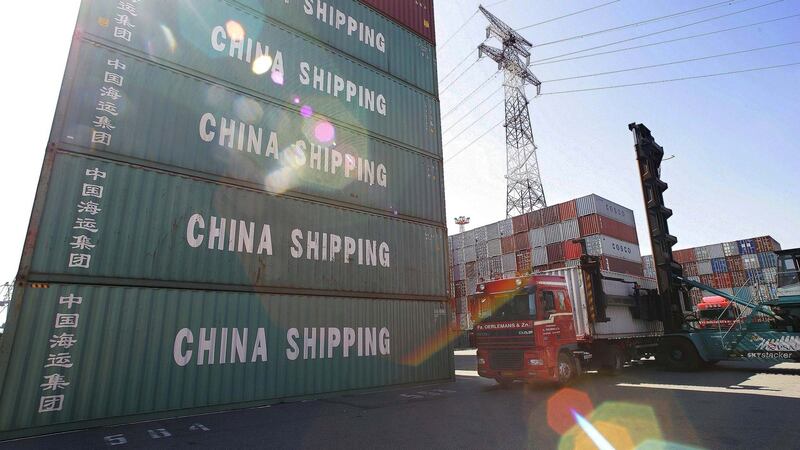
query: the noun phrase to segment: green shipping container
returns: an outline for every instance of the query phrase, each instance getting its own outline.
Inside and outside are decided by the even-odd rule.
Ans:
[[[432,44],[370,8],[354,0],[237,0],[241,4],[247,6],[257,13],[271,18],[309,35],[345,53],[379,68],[436,96],[438,86],[435,70],[435,51]]]
[[[50,284],[46,289],[20,288],[11,328],[2,341],[0,360],[6,369],[0,377],[0,438],[56,431],[81,426],[118,422],[126,417],[146,418],[212,410],[384,386],[452,379],[452,353],[448,343],[445,304],[438,302],[361,299],[79,285]]]
[[[327,121],[301,115],[291,109],[158,66],[111,49],[82,41],[74,41],[57,115],[54,139],[59,147],[92,154],[107,152],[141,161],[148,165],[165,165],[172,169],[188,169],[190,174],[221,177],[253,188],[314,198],[368,208],[379,213],[419,218],[438,224],[444,224],[441,160],[423,153],[399,147]],[[123,84],[110,95],[105,77],[108,61],[116,61],[125,66]],[[107,117],[110,128],[104,130],[96,125],[100,117]],[[98,104],[114,104],[113,110],[99,111]]]
[[[394,298],[417,298],[444,300],[446,295],[445,232],[442,228],[306,201],[271,195],[260,192],[67,153],[56,153],[41,222],[33,225],[38,230],[29,278],[33,280],[55,280],[54,276],[91,277],[95,279],[129,279],[128,284],[144,280],[194,287],[236,289],[287,288],[295,292],[348,292],[352,295],[382,295]]]
[[[302,35],[221,1],[204,1],[201,7],[186,1],[140,2],[135,5],[136,16],[129,16],[130,27],[117,23],[118,1],[85,1],[82,6],[78,26],[82,37],[130,50],[135,54],[188,73],[206,78],[213,77],[215,82],[230,84],[258,96],[264,96],[296,107],[299,112],[307,116],[315,112],[330,119],[381,135],[394,141],[441,156],[439,103],[435,97],[309,40]]]

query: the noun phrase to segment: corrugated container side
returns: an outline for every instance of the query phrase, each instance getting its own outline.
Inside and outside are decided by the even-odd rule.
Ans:
[[[465,265],[465,271],[466,279],[468,280],[475,279],[477,276],[476,264],[475,260],[470,262],[466,262]]]
[[[758,237],[754,239],[757,252],[761,253],[768,252],[774,252],[780,250],[781,248],[780,244],[774,239],[770,236],[765,236],[761,237]]]
[[[711,262],[712,261],[706,260],[702,261],[697,261],[697,273],[702,276],[704,275],[708,275],[714,273]]]
[[[586,216],[583,216],[578,219],[581,236],[587,236],[591,235],[602,234],[631,243],[638,245],[638,236],[635,227],[623,223],[598,214],[591,214]]]
[[[753,239],[746,239],[737,241],[738,246],[740,255],[745,255],[757,253],[757,250],[755,242]]]
[[[561,223],[556,223],[548,225],[544,228],[545,234],[545,243],[549,245],[550,244],[563,242],[563,236],[561,227]]]
[[[675,262],[681,263],[687,262],[696,261],[693,247],[688,249],[676,250],[673,251],[673,258]]]
[[[466,284],[465,280],[459,280],[454,282],[454,297],[458,298],[467,296],[466,295]]]
[[[424,38],[431,43],[435,45],[435,34],[434,17],[433,0],[360,0],[391,19],[409,29]]]
[[[549,263],[548,259],[547,248],[545,247],[533,247],[532,252],[533,266],[544,266]]]
[[[448,265],[451,266],[452,266],[457,263],[455,263],[454,255],[452,251],[448,252]]]
[[[732,276],[728,273],[714,273],[712,281],[712,287],[717,288],[715,289],[730,288],[732,285]]]
[[[732,256],[726,257],[727,266],[729,272],[738,271],[743,271],[744,267],[741,256],[735,255],[737,256]]]
[[[388,386],[451,380],[453,367],[450,346],[430,348],[430,343],[439,341],[447,330],[446,302],[347,298],[86,285],[49,284],[47,289],[26,289],[13,340],[24,345],[12,346],[0,397],[0,430],[12,430],[111,418],[121,422],[124,416],[198,411],[204,408],[263,402]],[[78,315],[75,343],[65,352],[71,355],[70,367],[42,370],[55,350],[49,347],[55,317],[68,311],[59,297],[72,294],[83,301],[68,310]],[[325,358],[306,357],[301,349],[293,361],[287,339],[294,329],[301,348],[305,330],[324,328],[330,336],[334,328],[342,337],[340,346],[330,346]],[[70,383],[58,391],[68,409],[44,417],[38,412],[43,391],[41,373],[60,373]],[[242,338],[244,351],[229,351],[225,364],[221,350],[226,337],[229,344]],[[369,356],[356,356],[356,351],[367,339],[375,343]],[[216,353],[196,350],[205,338],[218,347]],[[355,342],[347,347],[348,329],[355,333]],[[174,342],[183,342],[183,348],[176,352]]]
[[[759,261],[757,254],[743,254],[741,257],[743,266],[745,270],[752,269],[756,269],[760,268]]]
[[[761,268],[768,268],[777,266],[777,254],[770,252],[765,253],[758,253],[758,258],[759,264]]]
[[[457,314],[468,314],[469,310],[466,296],[461,296],[463,297],[458,298],[456,302],[456,310]]]
[[[569,268],[572,267],[579,267],[580,265],[580,260],[578,259],[572,259],[564,261],[565,267]]]
[[[637,263],[612,257],[602,256],[601,259],[601,269],[609,271],[623,273],[641,277],[643,277],[643,269],[641,263]]]
[[[701,274],[700,277],[700,282],[705,285],[708,286],[712,286],[714,281],[713,274]]]
[[[556,243],[548,244],[546,248],[547,248],[547,255],[549,263],[562,262],[565,258],[563,246],[561,242]]]
[[[554,205],[542,209],[542,221],[543,225],[547,225],[554,224],[560,221],[560,211],[558,205]]]
[[[547,270],[551,270],[562,269],[566,267],[565,263],[563,261],[561,262],[553,262],[549,264],[548,263]]]
[[[475,245],[475,234],[474,230],[468,230],[463,233],[464,247],[471,246]]]
[[[566,241],[563,243],[564,251],[564,255],[565,259],[570,260],[577,260],[581,257],[582,253],[582,248],[581,244],[570,241]]]
[[[513,223],[511,217],[498,222],[500,233],[502,237],[513,236]]]
[[[477,253],[474,245],[470,245],[463,248],[464,254],[464,258],[465,262],[471,262],[476,260],[477,258]]]
[[[465,271],[464,264],[455,264],[452,271],[454,281],[461,281],[465,279]]]
[[[748,284],[752,285],[753,284],[765,282],[765,278],[761,269],[745,269],[745,273],[748,279]]]
[[[532,247],[543,247],[547,244],[546,240],[545,229],[543,228],[532,229],[529,233],[529,240]]]
[[[696,261],[706,261],[711,259],[711,257],[708,246],[700,246],[702,247],[698,247],[694,248],[695,258]]]
[[[767,283],[777,283],[777,268],[775,267],[769,267],[762,269],[762,270],[764,278]]]
[[[532,229],[541,228],[543,225],[542,218],[542,214],[541,210],[537,210],[528,213],[528,220],[529,228]]]
[[[586,241],[587,251],[590,255],[603,255],[626,260],[633,262],[641,266],[641,254],[638,246],[621,240],[602,235],[596,235],[585,238]]]
[[[478,243],[485,243],[487,240],[487,234],[486,227],[480,227],[473,230],[475,242]]]
[[[513,235],[511,236],[506,236],[501,239],[501,243],[502,253],[510,253],[514,252],[515,248],[514,247],[514,239]]]
[[[463,248],[459,248],[452,251],[451,253],[453,257],[454,264],[457,265],[463,265],[465,261]]]
[[[722,244],[715,244],[707,246],[707,250],[709,255],[711,259],[723,258],[725,256],[724,254],[724,250]]]
[[[517,271],[516,262],[516,257],[515,253],[509,253],[501,255],[501,260],[502,268],[504,273],[513,272]]]
[[[728,272],[727,262],[724,257],[719,257],[711,260],[712,269],[714,273],[721,273]]]
[[[512,218],[512,228],[514,233],[517,234],[529,231],[527,216],[527,214],[523,214]]]
[[[559,210],[560,220],[564,221],[577,218],[576,200],[571,200],[566,202],[559,204]]]
[[[468,278],[466,284],[468,297],[469,295],[473,295],[476,293],[477,279],[477,275],[473,278]]]
[[[518,271],[522,272],[526,272],[532,270],[531,255],[531,250],[523,250],[517,251],[515,255],[516,261],[516,267]]]
[[[562,222],[561,221],[562,237],[564,241],[574,239],[580,237],[579,225],[577,219],[569,219]]]
[[[698,274],[698,267],[697,262],[686,262],[681,264],[683,269],[684,274],[687,276],[697,276]]]
[[[463,248],[464,244],[463,234],[458,234],[450,236],[451,242],[451,250],[455,250]]]
[[[580,217],[591,214],[599,214],[618,221],[630,226],[635,227],[635,221],[633,211],[629,209],[603,198],[595,194],[576,199],[577,216]]]
[[[502,266],[501,258],[498,254],[498,256],[492,257],[489,261],[489,267],[492,278],[503,273]]]
[[[726,257],[739,255],[739,247],[737,242],[735,241],[731,241],[733,242],[725,242],[721,245],[723,245],[723,251]]]
[[[514,235],[514,249],[517,251],[530,249],[530,245],[528,237],[528,232],[522,232]]]
[[[702,303],[703,294],[702,296],[702,291],[696,288],[694,288],[690,290],[690,297],[694,306],[698,305],[701,301]]]
[[[488,257],[495,257],[499,256],[503,253],[502,248],[501,239],[492,239],[487,242],[487,253]]]
[[[492,223],[494,224],[487,225],[484,227],[486,230],[487,241],[490,240],[497,239],[501,237],[499,223]]]
[[[512,270],[514,271],[509,271],[505,272],[502,274],[502,278],[512,278],[516,276],[517,276],[516,270]]]
[[[484,242],[480,242],[476,243],[475,247],[476,255],[476,260],[484,260],[488,258],[488,253],[487,244],[484,240]]]
[[[535,267],[533,269],[534,273],[540,273],[545,271],[548,270],[548,265],[541,265],[539,266],[533,266]]]
[[[490,264],[488,259],[485,259],[477,261],[477,272],[479,278],[490,279],[491,275]]]
[[[733,271],[735,272],[730,272],[732,277],[732,286],[737,287],[746,285],[748,280],[746,272],[742,271]]]

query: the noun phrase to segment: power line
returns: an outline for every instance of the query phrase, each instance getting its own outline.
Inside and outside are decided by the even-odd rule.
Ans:
[[[499,70],[486,80],[480,85],[467,95],[456,105],[448,111],[440,116],[443,118],[447,116],[457,109],[468,99],[490,81],[496,77],[500,72]]]
[[[447,141],[443,146],[447,146],[455,140],[459,138],[464,132],[468,130],[479,121],[483,119],[487,115],[494,110],[499,106],[505,102],[503,100],[495,105],[489,110],[484,113],[483,115],[479,116],[476,120],[471,123],[460,132]]]
[[[734,15],[750,11],[784,1],[785,0],[775,0],[768,3],[749,8],[718,16],[713,17],[690,23],[662,30],[641,35],[609,43],[583,49],[551,57],[546,58],[536,61],[537,64],[548,61],[588,51],[611,46],[621,43],[632,41],[680,29]]]
[[[465,69],[463,70],[461,74],[451,81],[443,88],[439,91],[440,95],[444,93],[444,92],[461,78],[473,67],[480,61],[480,59],[476,59],[472,64]]]
[[[603,86],[590,88],[567,90],[563,91],[547,92],[540,95],[548,95],[555,95],[571,93],[594,91],[619,88],[665,83],[689,80],[715,77],[727,75],[751,72],[767,70],[792,66],[800,65],[800,62],[794,62],[785,64],[745,69],[726,72],[721,72],[709,74],[668,79],[647,81],[643,82],[615,85]]]
[[[558,20],[576,15],[596,9],[612,4],[617,3],[622,0],[614,0],[612,1],[571,13],[550,19],[540,22],[529,25],[516,29],[518,32],[526,29],[545,24],[553,22]]]
[[[447,45],[458,33],[462,31],[465,26],[478,14],[479,10],[476,10],[470,17],[466,19],[466,21],[462,23],[460,27],[449,37],[439,46],[439,51],[443,50]]]
[[[443,134],[447,132],[467,117],[474,111],[481,106],[494,95],[505,86],[501,85],[494,91],[482,100],[474,107],[442,131]],[[501,98],[501,103],[503,100]]]
[[[690,14],[717,7],[723,5],[729,5],[739,1],[748,1],[746,0],[727,0],[724,1],[692,9],[653,18],[620,26],[605,29],[583,34],[542,43],[534,45],[533,47],[540,47],[563,42],[571,40],[578,39],[623,29],[631,27],[659,21]]]
[[[503,3],[509,0],[499,0],[490,4],[486,5],[487,8],[490,7],[498,5]]]
[[[800,43],[800,41],[794,41],[790,42],[738,51],[700,57],[650,65],[636,67],[617,70],[569,77],[543,81],[543,83],[550,83],[578,79],[613,74],[639,70],[685,63],[717,58],[727,56],[752,52],[775,48],[785,46],[792,45]]]
[[[503,119],[501,121],[491,127],[464,147],[454,154],[445,160],[444,163],[446,163],[453,159],[462,153],[473,145],[478,141],[496,128],[503,123]]]
[[[670,43],[697,38],[750,27],[796,17],[800,17],[800,13],[786,16],[739,26],[698,34],[667,40],[646,44],[619,49],[595,53],[550,61],[550,60],[543,62],[532,63],[531,66],[545,65],[567,61],[581,59],[596,56],[615,53],[642,48]]]

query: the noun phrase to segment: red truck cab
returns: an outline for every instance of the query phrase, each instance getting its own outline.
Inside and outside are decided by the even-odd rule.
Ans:
[[[740,322],[741,322],[739,308],[723,297],[719,296],[704,297],[701,302],[697,304],[697,327],[705,329],[728,329]]]
[[[494,379],[504,385],[517,380],[546,380],[565,383],[576,376],[578,369],[575,357],[578,346],[573,319],[572,308],[564,278],[560,276],[544,275],[532,275],[479,283],[476,294],[470,297],[477,348],[478,372],[480,376]]]

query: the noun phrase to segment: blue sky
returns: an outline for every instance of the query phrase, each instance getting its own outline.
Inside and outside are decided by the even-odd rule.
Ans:
[[[665,197],[675,214],[670,221],[670,231],[679,238],[679,248],[770,234],[786,247],[800,247],[800,155],[795,130],[800,111],[800,65],[786,68],[689,81],[562,95],[545,95],[531,100],[531,116],[545,192],[549,203],[561,202],[594,192],[635,210],[643,255],[650,252],[631,134],[626,126],[633,121],[647,124],[668,155],[677,155],[662,165],[662,177],[671,185]],[[800,16],[764,25],[637,50],[531,67],[541,81],[732,52],[800,40]],[[498,128],[444,166],[450,234],[457,232],[452,217],[467,214],[475,227],[502,219],[505,211],[505,149],[503,128]],[[677,65],[562,82],[543,83],[542,93],[681,77],[800,62],[800,45],[795,45]],[[521,32],[534,45],[709,5],[716,1],[622,1]],[[442,76],[484,39],[485,20],[478,14],[447,45],[441,46],[474,11],[472,2],[436,2],[439,71]],[[772,0],[741,0],[697,13],[532,49],[534,61],[766,4]],[[800,2],[787,0],[732,16],[598,50],[603,51],[692,35],[800,13]],[[516,28],[605,3],[609,0],[554,1],[507,0],[488,9]],[[494,72],[497,66],[489,59],[480,62],[441,95],[442,110],[447,111]],[[503,118],[500,107],[444,148],[445,160]],[[501,83],[498,76],[462,107],[444,119],[445,129]],[[497,96],[444,135],[447,142],[501,98]],[[455,76],[450,76],[440,86],[445,87]]]
[[[647,124],[668,153],[677,157],[665,163],[663,176],[671,185],[667,198],[675,213],[670,230],[680,238],[679,248],[770,233],[786,247],[800,246],[800,185],[797,181],[800,165],[794,127],[800,114],[800,66],[788,68],[676,83],[583,93],[545,96],[531,100],[531,115],[548,202],[555,203],[593,192],[635,209],[641,238],[646,236],[641,196],[628,123],[635,121]],[[37,2],[4,2],[0,7],[0,20],[7,36],[14,36],[14,43],[4,48],[4,67],[0,74],[0,128],[5,144],[0,163],[5,170],[2,180],[4,215],[0,228],[4,258],[0,258],[0,281],[12,280],[16,272],[80,1],[61,0],[48,3],[45,12]],[[757,27],[640,50],[535,67],[535,73],[544,80],[702,56],[800,40],[800,17]],[[500,127],[445,166],[448,217],[470,215],[475,226],[497,221],[504,216],[504,134]],[[525,30],[523,34],[536,44],[694,8],[716,1],[622,1],[563,20]],[[686,64],[558,83],[544,83],[543,92],[677,77],[800,61],[797,44],[775,49]],[[738,0],[732,4],[677,18],[534,49],[534,60],[764,4],[774,0]],[[609,1],[506,0],[490,9],[517,28]],[[725,28],[800,12],[800,0],[786,0],[756,10],[627,44],[634,45]],[[477,15],[439,53],[439,70],[443,75],[483,40],[485,21]],[[477,9],[477,2],[440,0],[435,3],[439,43],[444,42]],[[442,111],[447,111],[496,70],[494,63],[482,60],[441,96]],[[457,130],[479,118],[477,125],[445,147],[445,159],[502,118],[499,110],[482,119],[477,116],[491,105],[486,105],[453,129]],[[446,127],[499,85],[499,77],[488,85],[486,93],[469,99],[443,122]],[[642,253],[650,251],[645,239]],[[446,142],[458,133],[447,133]]]

